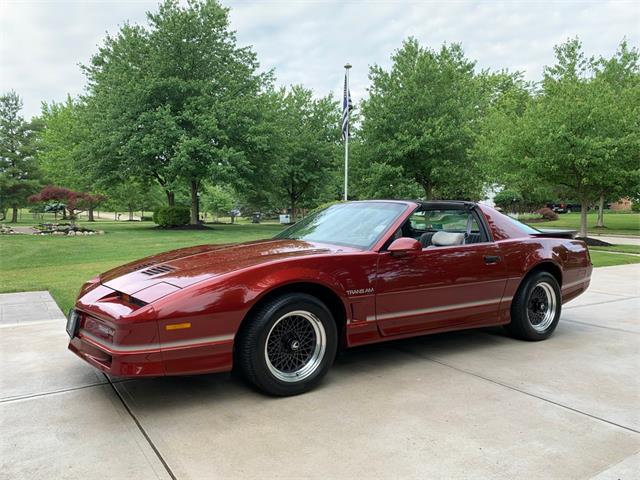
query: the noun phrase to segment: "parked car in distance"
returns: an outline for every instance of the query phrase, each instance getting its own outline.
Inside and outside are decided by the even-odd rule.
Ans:
[[[502,325],[516,338],[533,341],[547,339],[557,326],[563,304],[584,292],[589,285],[592,267],[587,246],[580,240],[552,237],[481,204],[458,201],[377,201],[342,202],[313,214],[270,239],[237,244],[195,246],[148,257],[108,271],[84,284],[68,319],[69,349],[89,364],[111,375],[129,377],[193,374],[237,370],[254,386],[272,395],[295,395],[315,387],[328,371],[339,349],[360,345],[453,330]]]
[[[563,214],[564,213],[576,213],[581,211],[581,204],[577,203],[548,203],[545,207],[552,209],[554,212]],[[608,210],[611,206],[611,204],[605,204],[604,208]]]

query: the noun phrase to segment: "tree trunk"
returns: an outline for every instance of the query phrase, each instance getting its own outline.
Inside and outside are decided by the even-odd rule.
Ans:
[[[66,220],[68,219],[67,214],[67,210],[64,206],[63,208],[62,211],[62,220]]]
[[[198,182],[195,180],[191,180],[190,184],[191,194],[191,208],[190,225],[197,225],[199,218],[199,208],[198,201],[199,203],[198,194]]]
[[[580,227],[579,235],[582,239],[587,237],[587,220],[588,206],[588,202],[586,198],[582,198],[581,201]]]
[[[293,197],[290,199],[291,203],[291,211],[290,222],[292,223],[296,223],[297,219],[296,208],[296,203],[294,198]]]
[[[88,209],[88,221],[90,222],[94,222],[94,210],[93,206],[89,206]]]
[[[604,193],[601,193],[599,198],[598,211],[596,227],[603,228],[604,228],[604,206],[605,200]]]
[[[133,221],[134,218],[133,207],[130,206],[128,210],[129,212],[129,221]]]
[[[422,186],[425,192],[425,200],[432,200],[433,198],[433,187],[431,183],[427,182],[426,183],[422,183]]]
[[[175,194],[173,191],[165,190],[165,194],[166,192],[168,206],[171,207],[175,206]]]
[[[12,208],[12,218],[10,223],[17,223],[18,221],[18,207],[17,205],[13,205]]]

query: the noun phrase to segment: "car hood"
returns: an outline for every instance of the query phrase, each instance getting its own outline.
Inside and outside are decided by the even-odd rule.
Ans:
[[[106,287],[135,297],[148,303],[172,292],[213,277],[252,266],[282,259],[328,253],[339,248],[324,244],[319,244],[296,240],[281,239],[256,241],[238,244],[210,245],[195,246],[171,251],[149,257],[127,264],[104,273],[100,277],[100,282]]]

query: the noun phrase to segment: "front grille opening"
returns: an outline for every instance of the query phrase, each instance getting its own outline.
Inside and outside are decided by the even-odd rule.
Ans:
[[[165,273],[171,272],[175,270],[175,268],[167,265],[157,265],[140,272],[141,273],[148,276],[152,276]]]

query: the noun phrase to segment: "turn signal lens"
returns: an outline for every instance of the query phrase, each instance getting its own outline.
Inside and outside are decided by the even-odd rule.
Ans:
[[[186,329],[191,328],[191,323],[189,322],[184,322],[186,323],[170,324],[169,324],[165,326],[165,330],[169,331],[173,330]]]

